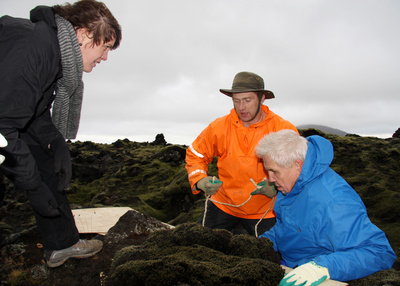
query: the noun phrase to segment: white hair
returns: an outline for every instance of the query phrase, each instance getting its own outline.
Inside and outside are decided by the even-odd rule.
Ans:
[[[308,147],[308,143],[307,139],[303,137],[298,135],[295,131],[289,129],[285,129],[277,132],[266,135],[261,139],[256,147],[255,151],[257,156],[262,159],[267,156],[272,160],[279,166],[285,168],[290,168],[296,160],[300,160],[304,162],[306,155]]]

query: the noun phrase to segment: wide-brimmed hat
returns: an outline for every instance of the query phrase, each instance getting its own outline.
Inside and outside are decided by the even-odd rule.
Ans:
[[[232,89],[220,89],[220,92],[232,97],[232,94],[236,93],[253,92],[261,92],[265,95],[265,99],[270,99],[275,97],[273,92],[264,89],[264,82],[262,78],[255,73],[247,72],[239,72],[235,77],[232,85]]]

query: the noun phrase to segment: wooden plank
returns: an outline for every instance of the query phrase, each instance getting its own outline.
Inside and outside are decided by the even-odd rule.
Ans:
[[[103,208],[96,208],[76,209],[72,210],[76,225],[79,233],[97,233],[103,235],[105,235],[111,227],[113,227],[118,221],[120,217],[124,215],[128,211],[133,209],[129,207],[105,207]]]

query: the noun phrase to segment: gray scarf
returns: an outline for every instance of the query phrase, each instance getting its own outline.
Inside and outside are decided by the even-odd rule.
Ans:
[[[83,73],[83,64],[81,52],[76,34],[74,29],[70,22],[56,14],[55,18],[58,30],[58,37],[60,48],[63,77],[56,82],[56,96],[53,104],[52,113],[52,119],[53,123],[61,133],[65,139],[75,139],[78,130],[80,118],[83,94],[83,83],[82,79]]]

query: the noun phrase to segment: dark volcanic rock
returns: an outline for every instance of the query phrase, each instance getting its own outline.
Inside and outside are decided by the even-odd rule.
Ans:
[[[174,229],[155,232],[151,234],[143,244],[122,249],[114,257],[109,276],[105,280],[103,285],[274,285],[278,285],[284,273],[279,264],[279,259],[273,250],[271,242],[267,239],[259,239],[246,235],[236,235],[224,230],[213,230],[205,228],[198,224],[181,224]]]
[[[155,140],[151,143],[154,145],[159,145],[166,146],[167,144],[167,143],[163,134],[161,133],[162,134],[157,134]]]
[[[4,234],[21,233],[20,242],[1,248],[0,253],[0,285],[99,285],[112,282],[112,277],[119,281],[132,281],[137,277],[143,284],[160,283],[160,277],[171,284],[207,285],[212,283],[224,285],[270,285],[259,277],[260,273],[268,273],[270,260],[273,256],[265,242],[246,235],[235,235],[222,231],[213,231],[191,224],[200,220],[204,209],[204,195],[192,195],[185,168],[185,153],[187,146],[164,144],[162,136],[152,142],[133,142],[126,139],[118,140],[112,144],[98,144],[90,142],[69,142],[74,172],[70,188],[66,191],[73,208],[112,206],[128,206],[139,212],[128,212],[104,237],[93,234],[81,234],[81,238],[91,239],[95,237],[104,241],[104,249],[91,259],[72,259],[56,269],[48,269],[42,262],[43,251],[40,236],[26,194],[15,189],[14,185],[0,175],[0,198],[5,197],[0,209],[0,228]],[[332,142],[336,153],[331,167],[347,180],[365,202],[371,221],[385,232],[396,253],[400,254],[400,228],[398,207],[400,203],[400,183],[398,179],[400,172],[400,140],[396,138],[383,139],[353,135],[339,136],[323,133],[318,130],[299,130],[305,136],[315,134],[323,136]],[[400,285],[400,262],[398,258],[391,270],[381,271],[365,278],[349,282],[349,285]],[[208,168],[209,175],[216,175],[218,170],[215,159]],[[166,225],[162,221],[176,226],[175,230],[158,230]],[[154,267],[155,271],[150,275],[148,269]],[[121,282],[122,286],[130,284]],[[147,273],[148,279],[142,274]]]
[[[133,211],[129,211],[120,218],[116,225],[109,230],[105,236],[104,241],[105,245],[129,245],[141,243],[146,238],[152,233],[159,230],[170,229],[174,227],[158,220],[154,218],[148,216],[135,210],[131,210]]]
[[[173,166],[178,166],[184,162],[186,154],[186,149],[176,145],[172,145],[167,147],[156,153],[151,156],[151,159],[158,159],[163,162],[168,163],[169,163]]]
[[[400,128],[398,128],[392,136],[394,138],[400,138]]]

